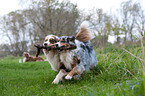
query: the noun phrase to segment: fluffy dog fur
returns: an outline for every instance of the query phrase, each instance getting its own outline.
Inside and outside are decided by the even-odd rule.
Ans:
[[[41,57],[40,56],[36,57],[30,56],[31,55],[27,52],[24,52],[23,55],[24,59],[23,57],[23,62],[30,62],[34,61],[33,62],[43,61],[45,60]]]
[[[59,55],[57,51],[58,50],[50,50],[50,51],[46,49],[43,49],[43,51],[45,55],[46,56],[48,61],[50,64],[52,69],[56,71],[59,71],[59,66],[60,62],[59,59]],[[45,41],[44,41],[43,45],[47,47],[48,46],[50,46],[58,42],[59,38],[58,36],[53,35],[49,35],[45,37]]]
[[[85,22],[81,24],[81,27],[79,33],[75,36],[77,37],[66,36],[62,36],[60,40],[59,39],[58,41],[59,37],[52,35],[48,35],[45,39],[44,45],[50,46],[49,45],[51,44],[51,40],[55,41],[53,43],[53,44],[57,44],[58,47],[62,46],[66,44],[76,44],[77,48],[73,50],[64,50],[58,53],[56,50],[47,51],[47,49],[44,49],[44,53],[46,56],[48,60],[51,65],[52,69],[59,72],[56,77],[52,83],[54,84],[58,84],[59,82],[59,81],[63,80],[63,77],[66,76],[65,79],[72,79],[72,77],[78,77],[83,73],[86,71],[92,70],[96,65],[97,63],[97,59],[95,55],[95,52],[91,44],[90,40],[93,38],[94,38],[94,34],[93,34],[89,31],[88,22]]]

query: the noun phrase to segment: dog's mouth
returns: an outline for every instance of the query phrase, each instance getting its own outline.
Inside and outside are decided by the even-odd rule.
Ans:
[[[52,49],[50,48],[46,48],[43,50],[49,51]]]
[[[59,53],[63,51],[64,50],[66,46],[64,45],[62,46],[57,48],[57,52],[59,52]]]
[[[44,50],[48,51],[53,50],[57,50],[57,46],[55,44],[51,44],[48,46],[44,46]]]
[[[57,51],[60,52],[65,51],[69,51],[77,48],[75,44],[70,44],[66,43],[64,44],[60,47],[57,48]]]

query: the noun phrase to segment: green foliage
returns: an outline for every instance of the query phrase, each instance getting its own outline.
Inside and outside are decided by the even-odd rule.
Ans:
[[[53,71],[47,61],[41,62],[18,63],[19,59],[20,58],[14,58],[10,57],[6,58],[0,60],[0,94],[3,96],[19,96],[23,95],[34,96],[143,96],[145,95],[143,83],[144,83],[143,78],[142,69],[142,65],[141,67],[142,62],[137,59],[136,58],[131,56],[127,53],[122,50],[119,46],[113,47],[115,46],[111,46],[103,49],[96,48],[96,55],[98,59],[98,64],[96,68],[91,72],[86,72],[85,76],[81,78],[79,79],[81,80],[73,80],[62,82],[61,82],[57,85],[51,84],[57,74],[57,72]],[[141,56],[141,47],[129,48],[130,47],[126,48],[131,52],[137,56]]]

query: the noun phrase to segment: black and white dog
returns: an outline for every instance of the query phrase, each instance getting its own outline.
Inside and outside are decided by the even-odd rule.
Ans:
[[[58,84],[60,80],[61,81],[62,81],[64,76],[65,76],[65,79],[72,79],[72,77],[76,78],[80,76],[80,75],[86,71],[92,70],[95,66],[96,67],[97,62],[97,58],[96,57],[95,52],[91,44],[90,40],[94,38],[94,32],[90,32],[88,24],[88,22],[83,22],[81,25],[81,27],[79,33],[75,36],[77,37],[69,36],[63,36],[60,38],[56,36],[52,35],[49,35],[46,37],[44,42],[43,45],[48,46],[52,45],[53,44],[57,45],[58,47],[65,46],[65,45],[68,46],[69,44],[74,45],[76,45],[77,48],[72,50],[62,50],[58,52],[58,50],[53,50],[47,51],[47,49],[44,49],[44,53],[46,56],[53,70],[58,71],[60,71],[59,72],[56,77],[52,83],[54,84]]]

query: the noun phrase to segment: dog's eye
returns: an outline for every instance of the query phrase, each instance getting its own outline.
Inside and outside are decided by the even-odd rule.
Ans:
[[[71,37],[69,40],[70,42],[74,42],[74,41]]]
[[[57,42],[55,39],[50,39],[50,43],[53,44]]]

